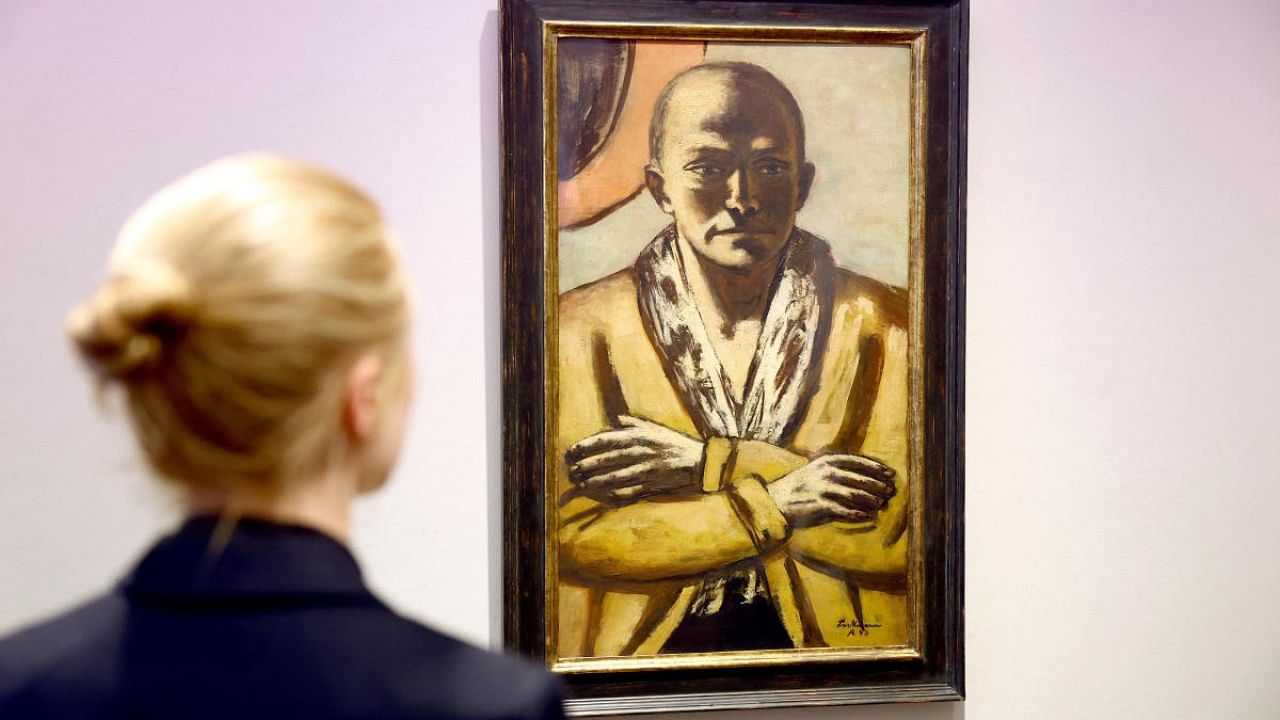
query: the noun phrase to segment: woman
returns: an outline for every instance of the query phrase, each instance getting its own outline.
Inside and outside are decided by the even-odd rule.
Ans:
[[[215,163],[161,191],[129,220],[119,238],[104,286],[72,314],[68,333],[101,385],[122,389],[132,426],[150,467],[173,487],[189,518],[175,534],[157,543],[117,589],[68,614],[0,642],[0,717],[378,717],[558,717],[557,688],[548,675],[519,661],[476,650],[396,615],[369,592],[346,545],[353,499],[384,484],[400,449],[410,393],[407,303],[404,278],[378,209],[365,195],[335,175],[278,157],[238,157]]]

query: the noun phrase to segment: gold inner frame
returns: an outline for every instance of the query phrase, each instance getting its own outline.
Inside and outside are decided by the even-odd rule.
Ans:
[[[909,500],[910,527],[907,602],[911,630],[908,644],[854,648],[806,648],[623,657],[557,657],[559,562],[556,504],[553,489],[548,487],[544,500],[545,634],[547,667],[561,673],[594,673],[663,669],[785,665],[799,663],[920,659],[924,640],[921,591],[925,579],[921,545],[923,529],[923,498],[920,490],[923,465],[923,391],[924,339],[923,335],[925,179],[926,55],[929,36],[924,28],[797,26],[666,25],[629,23],[548,21],[543,24],[543,103],[544,313],[544,361],[547,373],[544,401],[544,445],[549,448],[557,432],[558,387],[558,194],[556,126],[557,44],[561,37],[586,37],[634,40],[683,40],[713,42],[792,43],[904,46],[911,50],[910,85],[910,179],[908,292],[910,333],[909,414],[910,474],[915,479]],[[544,477],[548,483],[554,478],[556,460],[549,451],[544,458]]]

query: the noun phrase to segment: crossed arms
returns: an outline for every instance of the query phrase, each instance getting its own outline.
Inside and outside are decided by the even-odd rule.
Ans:
[[[905,373],[905,363],[886,358],[879,381],[882,386],[856,454],[837,448],[813,455],[755,440],[700,438],[650,420],[620,414],[611,422],[597,383],[581,381],[601,376],[591,365],[600,355],[561,343],[561,424],[558,447],[559,537],[563,571],[588,579],[624,582],[662,580],[691,577],[756,556],[784,551],[808,563],[856,576],[901,576],[905,569],[905,515],[907,489],[905,439]]]

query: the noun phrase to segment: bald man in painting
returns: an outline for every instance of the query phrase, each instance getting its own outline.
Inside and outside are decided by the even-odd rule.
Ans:
[[[804,120],[792,93],[768,71],[747,63],[708,63],[686,71],[670,82],[654,109],[646,180],[649,193],[673,221],[642,251],[633,266],[561,295],[559,314],[559,410],[556,442],[559,558],[559,657],[764,650],[799,647],[904,645],[908,640],[909,616],[906,604],[908,349],[904,292],[837,267],[826,242],[794,225],[816,175],[805,155]]]

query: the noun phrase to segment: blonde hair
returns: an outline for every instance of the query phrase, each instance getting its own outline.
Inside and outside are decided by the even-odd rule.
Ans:
[[[403,382],[407,305],[403,274],[378,208],[364,193],[330,172],[279,157],[250,156],[225,159],[203,168],[160,191],[128,220],[121,232],[104,285],[70,315],[69,334],[84,359],[103,384],[123,387],[134,432],[152,468],[162,477],[195,485],[251,483],[269,490],[323,466],[341,444],[342,371],[364,351],[382,353],[389,382]]]

